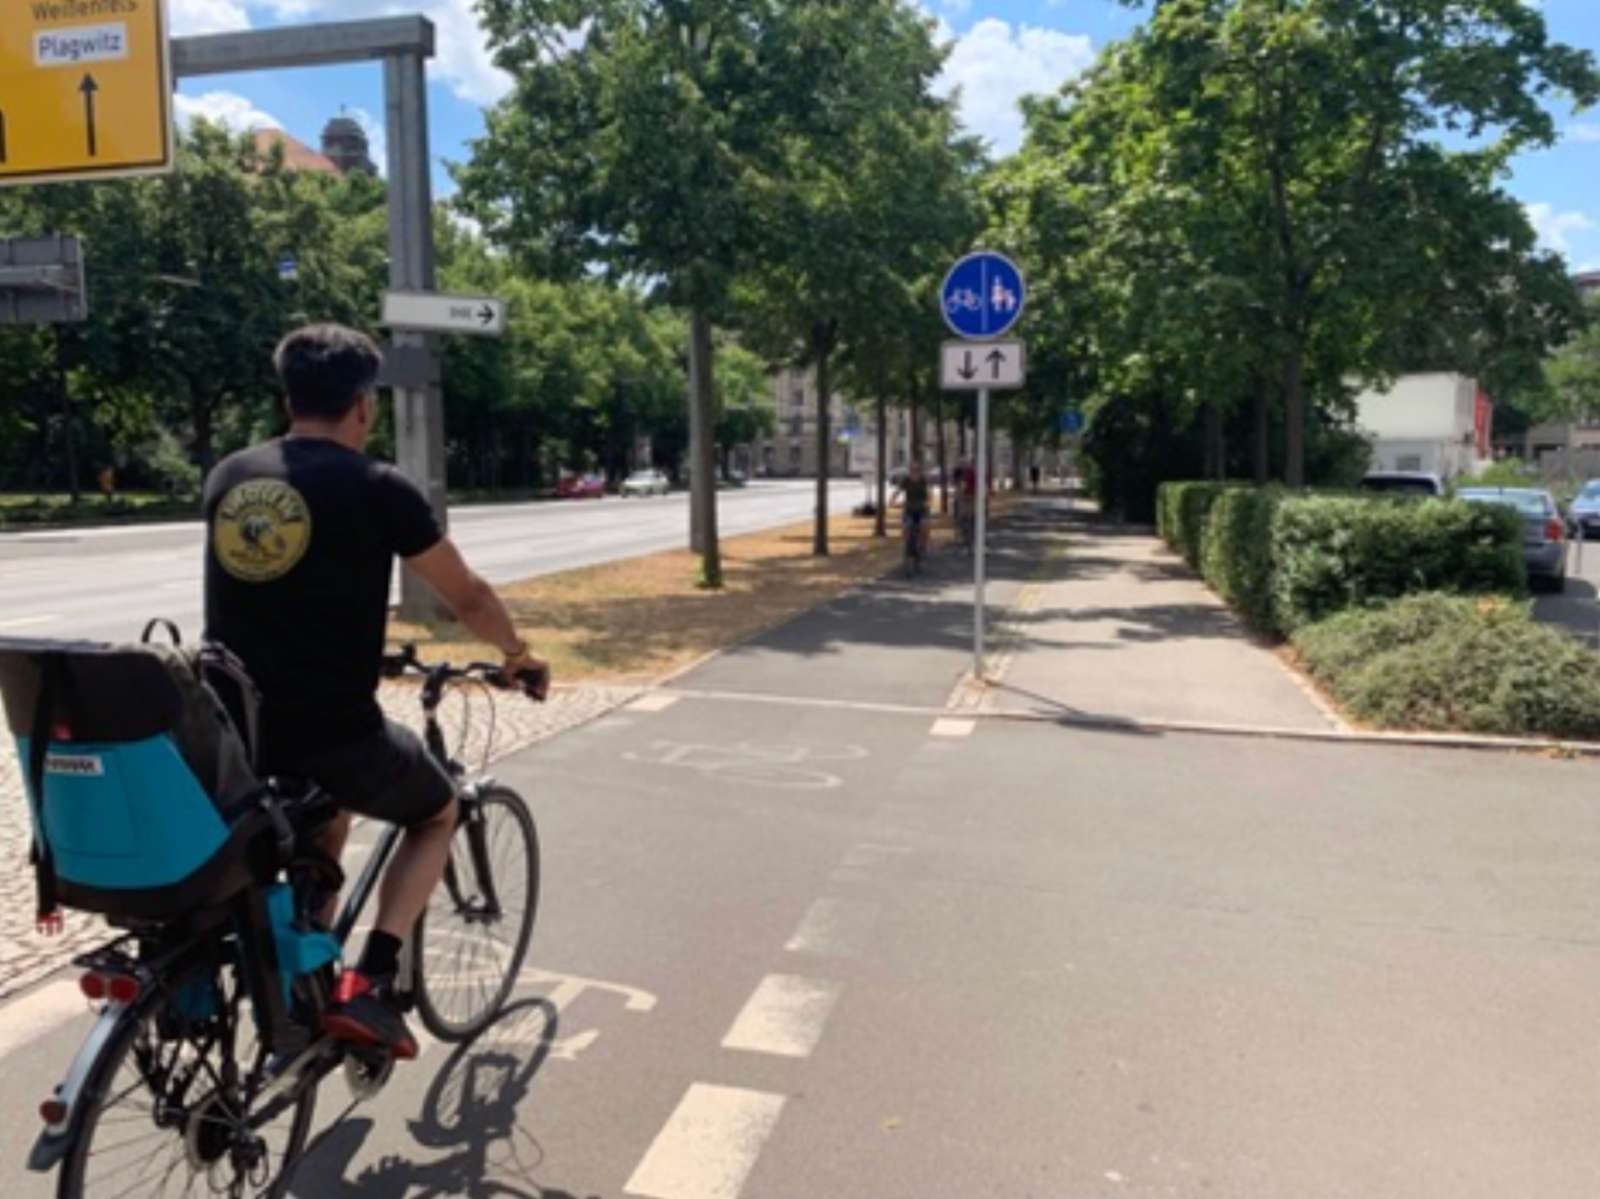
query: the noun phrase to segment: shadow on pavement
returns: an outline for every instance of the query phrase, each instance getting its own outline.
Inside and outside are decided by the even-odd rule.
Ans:
[[[509,1006],[495,1023],[476,1039],[457,1047],[431,1081],[419,1117],[406,1123],[416,1154],[391,1153],[349,1177],[353,1162],[377,1124],[370,1118],[340,1120],[316,1139],[294,1176],[290,1193],[303,1199],[437,1199],[460,1196],[469,1199],[598,1199],[594,1196],[540,1186],[535,1177],[545,1158],[543,1147],[520,1118],[523,1105],[555,1039],[559,1018],[557,1008],[545,999],[532,999]],[[336,1076],[323,1085],[327,1088],[339,1086]],[[432,1156],[428,1151],[446,1151],[446,1156]]]
[[[1118,622],[1116,638],[1128,642],[1160,642],[1173,640],[1231,638],[1245,635],[1245,631],[1238,620],[1228,611],[1213,604],[1174,603],[1142,606],[1044,610],[1014,619],[1017,624],[1048,624],[1054,622]],[[1046,639],[1038,639],[1036,644],[1056,644]]]
[[[1035,712],[1042,715],[1055,715],[1062,724],[1077,728],[1092,727],[1095,731],[1149,738],[1159,738],[1165,735],[1161,730],[1148,728],[1124,717],[1105,715],[1076,708],[1055,698],[1007,683],[994,684],[992,690],[1000,694],[1018,697],[1030,705]]]

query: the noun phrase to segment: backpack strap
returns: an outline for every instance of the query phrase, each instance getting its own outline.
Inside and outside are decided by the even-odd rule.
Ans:
[[[202,642],[195,656],[197,673],[201,681],[223,700],[222,709],[236,725],[242,723],[243,728],[239,730],[244,739],[251,767],[259,764],[259,731],[261,696],[260,691],[241,660],[220,641],[207,640]],[[238,699],[237,711],[225,701],[225,693],[216,686],[213,674],[225,679],[231,684]]]
[[[45,832],[43,805],[45,776],[62,664],[60,654],[47,654],[42,657],[40,683],[35,708],[29,747],[28,777],[34,818],[34,835],[30,856],[35,872],[37,899],[37,926],[42,931],[59,931],[61,926],[57,877],[52,851]]]

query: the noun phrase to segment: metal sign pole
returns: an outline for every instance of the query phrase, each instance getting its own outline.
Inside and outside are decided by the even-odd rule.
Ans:
[[[975,493],[975,565],[974,678],[981,683],[985,678],[985,606],[987,507],[989,479],[988,463],[989,415],[989,390],[983,389],[978,392],[978,418]]]

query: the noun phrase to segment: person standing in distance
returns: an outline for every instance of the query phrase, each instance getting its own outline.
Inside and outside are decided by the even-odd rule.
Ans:
[[[274,356],[290,423],[287,435],[229,456],[208,477],[203,498],[207,532],[205,587],[206,635],[236,653],[261,691],[259,765],[263,773],[308,778],[333,796],[343,810],[323,846],[337,859],[354,813],[400,825],[406,833],[382,883],[377,921],[356,967],[343,971],[323,1027],[333,1038],[389,1048],[400,1058],[414,1057],[417,1046],[394,1002],[399,950],[443,873],[458,815],[453,782],[411,731],[386,719],[377,701],[394,560],[427,582],[465,627],[503,653],[507,677],[531,678],[534,698],[544,699],[549,672],[520,638],[502,601],[443,533],[425,496],[397,470],[364,453],[378,415],[379,350],[367,336],[339,325],[317,325],[296,330],[283,339]]]

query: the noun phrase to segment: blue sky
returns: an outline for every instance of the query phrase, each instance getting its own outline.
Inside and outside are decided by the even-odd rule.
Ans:
[[[1014,148],[1022,128],[1015,104],[1022,94],[1053,90],[1086,66],[1105,43],[1126,33],[1140,17],[1110,0],[922,0],[954,47],[941,86],[961,88],[964,120],[1002,151]],[[451,190],[442,160],[466,158],[468,141],[482,130],[482,109],[505,94],[510,81],[492,65],[469,0],[338,0],[168,0],[175,32],[179,35],[422,11],[437,25],[439,54],[430,66],[431,146],[440,163],[434,178],[439,195]],[[350,67],[213,77],[182,81],[180,113],[204,112],[240,127],[276,125],[316,147],[324,123],[343,108],[374,131],[381,163],[382,72],[375,64]],[[1555,148],[1520,158],[1508,186],[1524,203],[1545,244],[1567,255],[1574,269],[1600,269],[1600,198],[1594,186],[1600,167],[1600,111],[1579,115],[1564,107],[1553,110],[1564,137]],[[1600,4],[1595,0],[1524,0],[1544,9],[1553,38],[1600,52]]]

